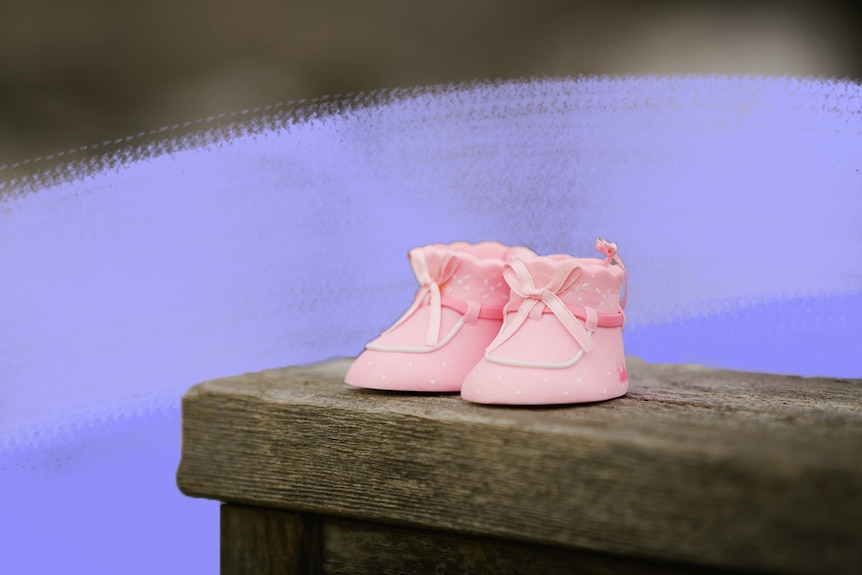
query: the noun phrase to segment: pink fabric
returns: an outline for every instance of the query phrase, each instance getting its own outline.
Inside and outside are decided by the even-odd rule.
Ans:
[[[623,262],[617,253],[617,244],[608,241],[603,238],[598,238],[595,244],[595,248],[606,255],[606,262],[609,264],[614,261],[621,267],[624,273],[624,285],[621,306],[624,309],[626,305],[627,297],[627,282],[628,276]]]
[[[451,252],[441,254],[441,261],[432,269],[426,256],[426,247],[419,247],[411,250],[408,255],[409,261],[420,286],[415,296],[413,304],[395,323],[390,329],[391,330],[398,326],[411,317],[425,299],[426,294],[430,296],[431,314],[427,326],[425,345],[436,345],[439,341],[441,318],[441,297],[440,286],[451,278],[457,266],[457,260]]]
[[[483,305],[473,300],[469,301],[462,300],[451,296],[443,295],[441,303],[442,307],[453,309],[468,317],[470,316],[469,311],[471,304],[477,308],[477,319],[490,319],[499,321],[503,319],[503,308],[487,305]]]
[[[544,256],[527,256],[510,261],[503,267],[503,275],[511,289],[510,300],[505,307],[503,326],[483,357],[466,377],[461,390],[463,399],[477,403],[515,405],[544,405],[601,401],[624,395],[629,387],[622,338],[622,328],[625,322],[623,286],[626,281],[626,272],[614,244],[599,239],[595,247],[606,256],[604,260],[575,258],[564,255]]]
[[[527,267],[522,260],[514,260],[503,266],[503,276],[512,292],[523,299],[513,319],[507,321],[500,333],[490,345],[488,351],[490,353],[511,337],[522,325],[536,305],[543,305],[553,313],[584,350],[588,351],[595,348],[591,336],[557,294],[567,290],[580,276],[581,268],[572,260],[564,261],[549,282],[541,288],[537,288]]]
[[[448,245],[436,244],[413,249],[409,253],[410,264],[420,286],[410,307],[392,326],[366,345],[366,349],[351,366],[345,378],[346,383],[359,387],[388,390],[453,392],[459,391],[466,375],[482,357],[487,346],[499,332],[503,317],[503,307],[509,299],[509,288],[501,274],[505,261],[517,254],[533,254],[525,248],[510,248],[497,242],[484,242],[477,244],[456,242]]]

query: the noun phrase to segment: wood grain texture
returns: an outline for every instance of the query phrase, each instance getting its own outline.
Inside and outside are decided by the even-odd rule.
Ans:
[[[221,507],[220,571],[222,575],[318,575],[322,573],[321,534],[321,523],[318,517],[278,510],[226,504]]]
[[[859,573],[862,556],[862,382],[791,377],[712,370],[696,366],[652,365],[630,360],[631,389],[626,397],[600,404],[547,408],[504,408],[473,405],[455,396],[412,395],[352,389],[341,382],[350,360],[268,371],[206,382],[193,387],[183,400],[183,448],[177,483],[185,494],[232,502],[632,556],[729,568],[795,573]]]
[[[466,536],[459,536],[446,533],[327,518],[323,520],[323,572],[327,575],[401,575],[426,574],[513,575],[639,575],[717,575],[728,572],[686,565],[637,560],[627,557]]]

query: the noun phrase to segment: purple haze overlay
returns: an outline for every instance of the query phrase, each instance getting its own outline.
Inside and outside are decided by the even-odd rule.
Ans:
[[[203,379],[356,353],[409,305],[415,286],[405,255],[411,247],[434,242],[494,239],[544,252],[590,256],[597,235],[617,242],[630,274],[626,353],[657,362],[693,362],[726,368],[859,378],[862,317],[862,91],[856,83],[782,78],[660,77],[517,81],[395,92],[375,102],[280,120],[277,114],[253,130],[239,122],[222,141],[177,140],[171,153],[124,154],[104,168],[94,164],[66,177],[0,184],[0,350],[0,526],[0,571],[22,573],[83,572],[94,573],[217,572],[218,504],[183,497],[173,483],[180,445],[179,401],[186,388]]]

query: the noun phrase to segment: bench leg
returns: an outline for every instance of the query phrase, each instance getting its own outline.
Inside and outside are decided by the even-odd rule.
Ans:
[[[222,575],[317,575],[321,574],[321,521],[314,516],[284,511],[229,504],[222,504],[221,509],[220,561]]]

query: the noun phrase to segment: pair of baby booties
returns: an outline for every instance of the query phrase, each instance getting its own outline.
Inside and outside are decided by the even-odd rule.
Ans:
[[[393,325],[370,343],[351,365],[344,380],[348,385],[370,389],[421,392],[459,392],[466,401],[485,404],[520,405],[542,405],[596,402],[623,396],[629,388],[623,346],[626,271],[615,244],[599,238],[594,246],[605,258],[576,258],[566,255],[539,256],[526,247],[509,247],[497,242],[434,244],[412,249],[407,256],[420,286],[412,305]]]

